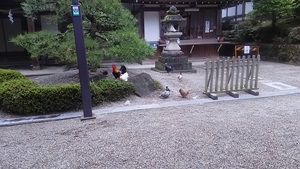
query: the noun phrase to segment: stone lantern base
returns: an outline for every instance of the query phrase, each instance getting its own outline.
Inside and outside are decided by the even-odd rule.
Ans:
[[[169,57],[165,56],[161,56],[157,59],[159,60],[155,62],[155,68],[153,68],[151,69],[155,71],[162,72],[160,73],[166,72],[165,67],[165,63],[168,63],[173,69],[173,71],[174,73],[181,72],[198,73],[197,72],[196,70],[192,68],[192,63],[188,61],[188,57],[187,56]]]
[[[177,31],[172,24],[186,21],[186,19],[182,17],[179,13],[179,12],[175,6],[172,6],[167,12],[167,14],[162,22],[163,23],[167,26],[167,32],[164,33],[164,35],[169,41],[163,51],[161,55],[155,63],[155,68],[151,69],[157,71],[162,72],[166,72],[165,67],[165,63],[172,67],[174,73],[177,72],[187,72],[196,73],[196,69],[192,69],[192,63],[188,61],[188,57],[183,55],[185,54],[182,52],[177,40],[182,36],[182,32]]]

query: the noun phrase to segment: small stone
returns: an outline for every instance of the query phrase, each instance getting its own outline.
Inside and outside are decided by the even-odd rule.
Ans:
[[[125,106],[129,106],[131,103],[128,99],[124,104]]]

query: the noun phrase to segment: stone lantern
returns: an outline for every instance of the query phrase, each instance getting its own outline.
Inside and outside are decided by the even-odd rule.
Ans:
[[[182,22],[186,22],[186,19],[182,17],[179,13],[179,12],[175,6],[171,6],[169,10],[168,9],[167,14],[163,20],[161,21],[163,25],[166,29],[166,31],[164,35],[167,39],[166,48],[165,46],[161,54],[161,55],[155,63],[155,68],[152,69],[161,72],[165,72],[165,66],[166,64],[172,67],[174,73],[175,72],[191,72],[196,73],[196,70],[192,69],[192,63],[188,61],[188,57],[184,55],[179,45],[179,39],[182,35],[182,33],[175,29],[174,25],[176,24],[178,25]]]

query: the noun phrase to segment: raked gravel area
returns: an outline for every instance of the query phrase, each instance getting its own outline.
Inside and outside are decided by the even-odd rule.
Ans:
[[[96,168],[120,169],[137,168],[164,168],[168,169],[203,168],[284,168],[296,169],[300,167],[300,94],[284,95],[283,96],[206,102],[202,104],[182,105],[168,107],[102,114],[97,114],[97,119],[82,121],[78,118],[58,121],[1,127],[0,132],[0,168],[6,169],[15,168]],[[204,73],[203,64],[193,67],[198,70],[196,74],[184,74],[182,83],[177,80],[177,74],[163,74],[154,72],[149,69],[141,69],[129,68],[130,74],[145,72],[150,74],[155,79],[161,82],[163,86],[168,85],[172,91],[169,99],[163,100],[158,98],[160,91],[155,92],[144,98],[133,96],[129,98],[131,105],[136,105],[158,103],[163,103],[167,104],[172,101],[185,101],[207,97],[202,94],[204,83]],[[300,88],[300,66],[297,66],[267,62],[261,62],[259,78],[260,93],[272,92],[283,92]],[[107,103],[93,109],[116,107],[123,107],[124,100],[112,103]],[[191,89],[191,94],[185,99],[179,97],[179,88]],[[39,77],[38,81],[47,77]],[[51,76],[63,76],[62,74]]]
[[[90,168],[124,169],[135,168],[164,168],[168,169],[203,168],[254,168],[288,168],[293,169],[300,168],[300,108],[299,104],[300,94],[247,100],[238,99],[233,101],[215,102],[205,104],[142,110],[118,113],[97,115],[97,119],[85,121],[73,119],[13,126],[0,128],[0,164],[2,169],[19,168]]]

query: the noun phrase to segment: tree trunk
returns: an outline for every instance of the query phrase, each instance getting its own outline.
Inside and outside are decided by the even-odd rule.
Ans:
[[[35,28],[34,21],[28,18],[27,20],[28,32],[35,32]],[[38,58],[32,58],[32,69],[34,70],[38,70],[40,69],[40,65],[39,60]]]
[[[40,65],[39,60],[38,58],[32,58],[32,70],[40,70],[41,69]]]
[[[275,11],[272,11],[272,28],[274,34],[275,32],[277,19],[276,21],[276,15]]]

